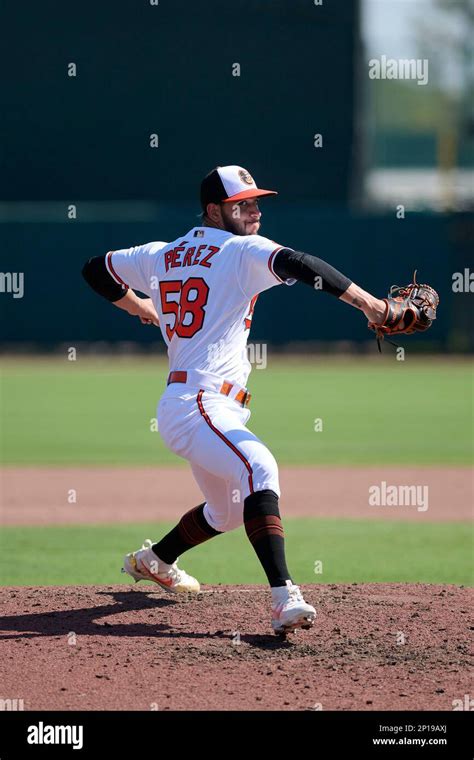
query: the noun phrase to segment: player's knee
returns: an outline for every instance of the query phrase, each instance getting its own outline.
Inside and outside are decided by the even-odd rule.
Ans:
[[[272,454],[268,452],[264,460],[253,466],[252,477],[253,492],[268,490],[274,491],[278,498],[281,494],[279,484],[279,476],[277,463]]]
[[[244,523],[255,517],[266,516],[271,516],[280,517],[279,506],[279,496],[272,489],[263,489],[265,490],[256,491],[247,496],[244,502],[244,508],[243,515]]]

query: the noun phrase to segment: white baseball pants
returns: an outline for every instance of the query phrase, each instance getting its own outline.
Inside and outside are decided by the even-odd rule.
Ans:
[[[220,532],[229,531],[243,524],[244,499],[252,492],[270,489],[280,496],[278,469],[275,459],[264,443],[245,426],[252,414],[249,410],[223,394],[176,383],[168,385],[158,404],[157,416],[159,431],[165,443],[173,452],[189,461],[195,479],[205,498],[204,516],[211,527]]]

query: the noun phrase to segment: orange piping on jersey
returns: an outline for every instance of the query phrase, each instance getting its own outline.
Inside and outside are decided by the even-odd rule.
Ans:
[[[278,246],[271,254],[268,261],[268,265],[269,269],[271,272],[280,283],[285,283],[283,282],[285,281],[278,277],[278,276],[274,271],[272,266],[272,262],[274,257],[276,253],[284,248],[284,246]]]
[[[130,287],[119,277],[114,268],[112,264],[112,251],[107,253],[106,258],[106,262],[109,272],[116,281],[127,289]]]
[[[198,407],[201,414],[208,425],[234,452],[241,460],[244,464],[249,474],[248,478],[250,493],[254,493],[253,482],[253,471],[251,466],[247,459],[244,456],[225,435],[214,426],[205,410],[204,409],[202,401],[203,389],[201,389],[198,394],[197,399]]]
[[[250,329],[252,320],[253,318],[253,314],[256,302],[259,294],[257,294],[250,300],[249,310],[246,317],[245,318],[244,322],[245,326],[245,329]]]

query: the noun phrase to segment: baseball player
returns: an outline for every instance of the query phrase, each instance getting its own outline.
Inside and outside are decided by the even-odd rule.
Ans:
[[[188,461],[205,501],[184,514],[177,525],[155,544],[147,538],[141,549],[126,555],[123,569],[136,580],[151,580],[168,592],[200,592],[200,583],[177,566],[177,559],[187,550],[242,524],[266,575],[271,590],[273,631],[280,634],[314,625],[316,609],[305,601],[288,569],[285,557],[284,534],[279,508],[280,489],[277,463],[266,445],[248,429],[250,394],[246,388],[250,369],[246,346],[256,299],[261,292],[280,284],[292,285],[298,281],[328,293],[364,312],[372,329],[402,331],[406,308],[395,310],[389,300],[375,298],[323,260],[259,236],[261,213],[258,199],[277,192],[258,188],[252,176],[243,167],[232,165],[214,168],[201,183],[202,222],[171,242],[152,242],[89,259],[83,269],[84,278],[96,292],[143,323],[159,326],[168,349],[170,375],[157,409],[158,428],[168,448]],[[138,298],[134,290],[147,295],[147,299]]]

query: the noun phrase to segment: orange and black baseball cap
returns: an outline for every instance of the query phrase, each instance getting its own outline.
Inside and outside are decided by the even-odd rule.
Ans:
[[[235,165],[231,165],[222,167],[218,166],[207,175],[202,182],[200,196],[202,209],[205,213],[209,203],[236,202],[246,199],[279,194],[275,191],[262,189],[258,188],[253,178],[247,170],[242,167]]]

